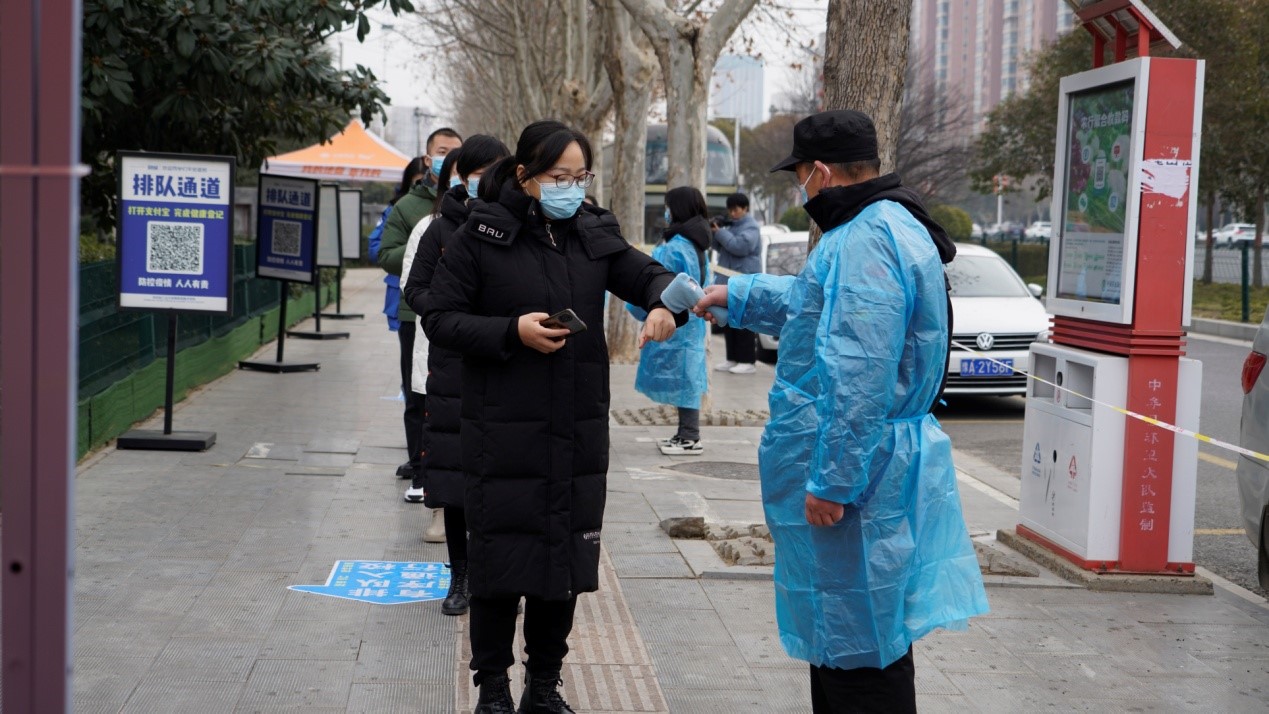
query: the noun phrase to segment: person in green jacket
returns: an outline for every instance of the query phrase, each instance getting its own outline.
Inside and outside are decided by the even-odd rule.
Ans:
[[[462,145],[462,137],[452,129],[440,128],[428,135],[423,161],[426,171],[424,178],[413,185],[408,193],[395,203],[384,225],[378,255],[378,264],[390,275],[400,280],[404,255],[410,234],[419,221],[431,214],[437,194],[436,181],[445,155]],[[406,498],[411,502],[422,503],[423,475],[421,471],[421,448],[423,425],[424,397],[411,389],[410,383],[416,331],[415,314],[404,301],[400,301],[396,317],[400,323],[398,333],[402,390],[405,400],[404,419],[409,465],[405,477],[413,478],[409,493],[419,493],[417,500]],[[429,527],[425,537],[428,542],[444,542],[443,520],[434,512],[434,527]]]

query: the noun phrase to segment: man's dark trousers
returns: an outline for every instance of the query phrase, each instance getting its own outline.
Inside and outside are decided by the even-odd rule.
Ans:
[[[813,714],[916,714],[913,655],[910,647],[905,655],[884,669],[860,668],[848,670],[811,666],[810,671]]]
[[[751,331],[728,326],[724,328],[725,358],[729,361],[741,364],[754,364],[756,356],[756,334]]]
[[[421,479],[421,449],[424,415],[424,395],[416,393],[411,389],[412,365],[416,333],[416,324],[412,321],[401,321],[398,331],[402,384],[405,406],[403,418],[410,464],[417,480]]]

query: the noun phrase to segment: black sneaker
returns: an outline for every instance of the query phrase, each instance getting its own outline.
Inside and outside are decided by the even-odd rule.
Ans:
[[[400,465],[396,470],[396,474],[398,478],[405,479],[413,478],[414,474],[414,468],[410,462],[407,462]]]
[[[665,443],[659,443],[658,447],[661,453],[665,455],[699,455],[703,453],[703,447],[700,440],[686,440],[676,436]]]

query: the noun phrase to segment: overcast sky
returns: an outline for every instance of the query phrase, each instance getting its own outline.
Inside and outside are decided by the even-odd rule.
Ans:
[[[331,40],[337,64],[341,56],[345,69],[360,63],[372,69],[395,106],[420,106],[429,111],[443,110],[448,104],[444,95],[448,88],[438,85],[430,76],[433,65],[420,59],[420,50],[406,38],[419,33],[420,17],[410,15],[395,17],[388,11],[370,12],[372,30],[364,43],[358,43],[354,29],[350,29]],[[764,106],[771,106],[778,94],[795,82],[794,71],[788,67],[795,63],[810,64],[810,55],[797,45],[808,46],[824,32],[827,0],[799,0],[787,4],[759,1],[763,4],[793,11],[792,33],[763,18],[760,12],[753,13],[741,31],[754,38],[756,50],[762,54],[765,63]]]

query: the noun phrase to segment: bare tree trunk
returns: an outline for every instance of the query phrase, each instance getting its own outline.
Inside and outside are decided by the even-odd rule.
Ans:
[[[707,19],[692,4],[686,18],[674,12],[661,0],[619,0],[651,42],[661,66],[667,97],[667,155],[685,160],[671,161],[668,168],[667,188],[689,185],[703,190],[705,186],[707,113],[710,75],[722,49],[757,0],[724,0]]]
[[[1216,195],[1214,189],[1209,189],[1207,203],[1206,222],[1208,226],[1206,234],[1206,252],[1204,258],[1204,263],[1202,277],[1203,284],[1211,284],[1213,271],[1213,251],[1215,246],[1214,242],[1213,227]]]
[[[603,58],[612,90],[614,114],[614,133],[612,182],[609,206],[618,219],[627,240],[637,243],[642,241],[644,226],[644,178],[646,174],[646,127],[651,98],[650,86],[653,79],[656,60],[640,30],[634,26],[628,12],[615,0],[601,0],[597,3],[607,28],[602,36],[607,49]],[[611,296],[606,320],[606,334],[610,360],[614,362],[635,362],[639,356],[636,346],[640,325],[624,310],[624,302]]]
[[[710,75],[717,56],[706,58],[696,53],[697,47],[690,42],[695,38],[689,37],[680,42],[671,43],[662,59],[665,83],[667,103],[667,155],[671,157],[688,157],[687,161],[671,160],[668,165],[667,187],[692,186],[703,190],[706,184],[706,132]]]
[[[869,114],[876,126],[883,173],[893,170],[899,132],[905,73],[907,68],[911,5],[910,0],[829,0],[828,8],[824,78],[826,109],[854,109]]]
[[[876,127],[882,173],[894,171],[908,58],[911,0],[828,0],[826,47],[824,70],[825,110],[854,109],[870,115]],[[820,238],[818,228],[813,223],[809,245],[813,248]]]

